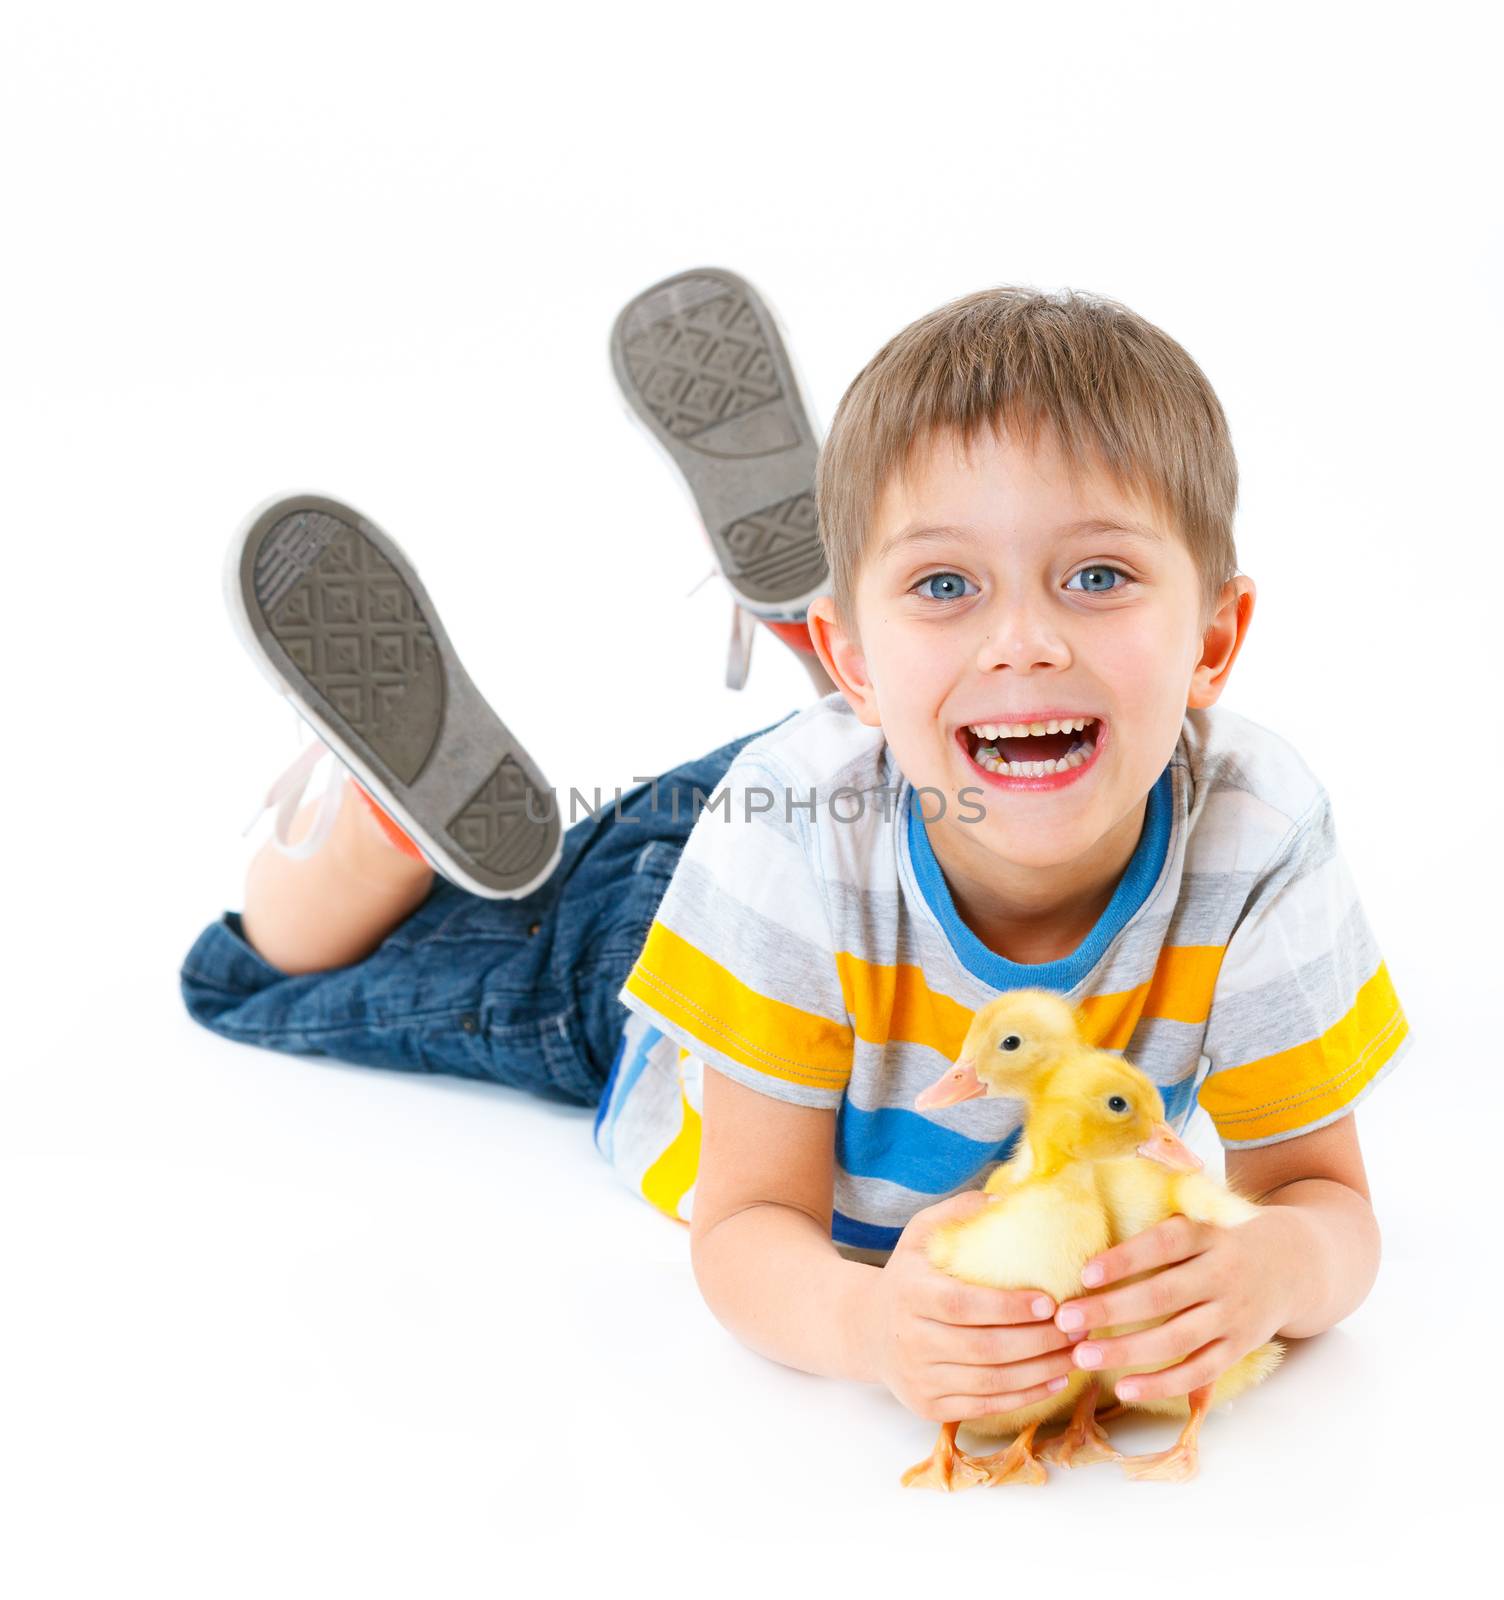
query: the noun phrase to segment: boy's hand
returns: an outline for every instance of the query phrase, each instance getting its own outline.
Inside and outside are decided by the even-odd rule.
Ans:
[[[920,1211],[910,1219],[884,1268],[875,1275],[865,1331],[872,1368],[902,1404],[921,1418],[939,1422],[964,1421],[1033,1404],[1064,1387],[1073,1364],[1071,1341],[1049,1321],[1055,1302],[1037,1289],[1004,1290],[971,1285],[936,1269],[927,1258],[924,1245],[937,1224],[967,1216],[990,1202],[981,1191],[968,1191]]]
[[[1167,1317],[1162,1325],[1112,1338],[1083,1340],[1073,1351],[1075,1363],[1086,1370],[1155,1364],[1165,1369],[1115,1383],[1121,1400],[1158,1399],[1185,1394],[1214,1380],[1247,1353],[1264,1343],[1288,1320],[1300,1294],[1292,1276],[1299,1253],[1291,1248],[1289,1207],[1267,1207],[1257,1217],[1230,1229],[1199,1223],[1177,1214],[1092,1258],[1083,1270],[1083,1283],[1089,1282],[1094,1264],[1103,1271],[1098,1283],[1107,1285],[1146,1271],[1152,1274],[1141,1281],[1063,1302],[1054,1319],[1069,1334]]]

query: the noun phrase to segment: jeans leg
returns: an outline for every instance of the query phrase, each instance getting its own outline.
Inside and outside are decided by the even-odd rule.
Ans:
[[[610,803],[568,828],[555,872],[530,895],[510,901],[475,896],[437,876],[427,898],[365,959],[340,968],[294,977],[267,963],[245,938],[238,912],[229,911],[202,931],[182,963],[179,988],[192,1018],[223,1037],[287,1053],[329,1057],[375,1067],[482,1079],[584,1107],[598,1104],[627,1012],[615,997],[635,960],[693,823],[695,787],[707,796],[741,748],[765,728],[664,773],[656,782],[637,786],[622,795],[619,818]]]

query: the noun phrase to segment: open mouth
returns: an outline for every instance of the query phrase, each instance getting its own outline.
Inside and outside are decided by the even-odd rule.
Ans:
[[[1097,717],[1082,716],[1029,724],[979,724],[963,727],[958,734],[973,762],[983,770],[1003,777],[1020,778],[1049,777],[1087,765],[1095,756],[1102,725]]]

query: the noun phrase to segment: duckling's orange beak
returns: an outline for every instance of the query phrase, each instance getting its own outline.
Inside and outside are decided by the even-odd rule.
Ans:
[[[1166,1121],[1155,1123],[1150,1140],[1137,1147],[1137,1155],[1153,1160],[1175,1171],[1188,1173],[1200,1171],[1205,1163],[1182,1143]]]
[[[986,1094],[986,1088],[978,1078],[973,1061],[964,1057],[949,1069],[933,1084],[916,1097],[914,1104],[916,1109],[925,1110],[945,1107]]]

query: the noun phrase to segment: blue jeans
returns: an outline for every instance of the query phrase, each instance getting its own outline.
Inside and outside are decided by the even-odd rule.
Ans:
[[[642,946],[696,816],[694,789],[706,798],[743,746],[769,729],[761,729],[659,776],[655,786],[645,782],[623,793],[617,817],[612,792],[597,811],[567,827],[560,859],[548,880],[525,898],[503,900],[472,895],[437,875],[428,896],[365,959],[339,968],[293,977],[265,961],[245,939],[239,913],[228,911],[201,932],[182,963],[179,985],[192,1018],[225,1038],[293,1054],[323,1056],[371,1066],[486,1080],[584,1107],[599,1103],[628,1013],[616,997]]]

